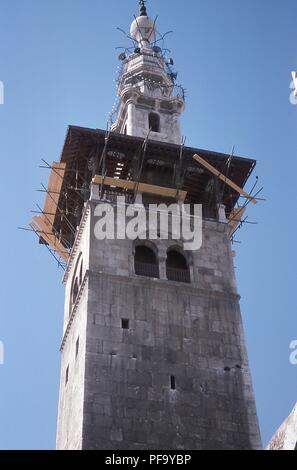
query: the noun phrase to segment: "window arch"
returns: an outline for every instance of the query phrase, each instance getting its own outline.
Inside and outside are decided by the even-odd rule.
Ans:
[[[74,283],[72,291],[72,305],[74,304],[77,298],[78,293],[79,289],[79,286],[78,279],[76,276]]]
[[[156,132],[159,133],[160,131],[160,116],[156,113],[151,112],[149,115],[149,128],[152,132]]]
[[[144,245],[140,245],[135,248],[134,262],[135,274],[148,277],[155,278],[159,278],[159,269],[158,260],[156,254],[153,249]]]
[[[168,280],[187,283],[191,283],[189,266],[185,255],[175,249],[171,249],[167,251],[166,268],[166,275]]]
[[[72,308],[76,301],[83,278],[83,264],[82,253],[80,253],[80,254],[75,265],[74,273],[73,274],[71,287],[70,298],[69,313],[69,317],[71,314]]]
[[[79,275],[79,285],[83,284],[82,283],[83,277],[83,260],[81,260]]]

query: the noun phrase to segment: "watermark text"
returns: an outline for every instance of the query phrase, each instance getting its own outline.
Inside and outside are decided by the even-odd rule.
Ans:
[[[202,245],[202,204],[197,204],[193,205],[178,203],[168,205],[164,204],[150,204],[146,207],[142,204],[126,204],[124,196],[118,196],[116,203],[111,204],[107,202],[98,204],[95,209],[94,216],[99,219],[95,222],[94,233],[97,240],[121,240],[126,239],[133,240],[154,240],[158,239],[165,240],[178,240],[182,242],[184,250],[189,251],[196,251],[200,249]]]
[[[292,77],[293,79],[290,84],[290,89],[293,90],[290,95],[290,99],[289,97],[290,102],[292,105],[296,105],[297,103],[297,72],[292,72]]]
[[[4,84],[0,79],[0,105],[3,105],[4,103]]]
[[[4,344],[1,340],[0,342],[0,365],[3,365],[4,363]]]
[[[289,348],[293,351],[291,352],[289,360],[292,365],[297,365],[297,340],[295,340],[291,341]]]

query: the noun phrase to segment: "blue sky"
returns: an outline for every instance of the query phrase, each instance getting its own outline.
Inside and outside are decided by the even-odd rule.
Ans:
[[[26,225],[35,202],[42,203],[43,195],[35,191],[47,178],[46,172],[38,167],[42,158],[51,161],[59,159],[67,127],[71,124],[104,129],[116,95],[114,81],[118,64],[116,47],[129,44],[116,27],[128,28],[137,9],[137,1],[66,0],[2,0],[0,6],[0,79],[5,85],[5,102],[0,108],[1,197],[2,229],[0,233],[2,247],[0,337],[5,346],[5,364],[0,367],[0,449],[54,449],[59,375],[59,346],[62,332],[63,302],[62,274],[44,247],[39,246],[34,234],[18,231],[16,227]],[[289,102],[291,70],[297,69],[297,4],[295,0],[186,0],[150,0],[147,5],[151,16],[159,14],[159,31],[175,30],[167,40],[179,74],[179,81],[187,90],[187,108],[182,120],[182,127],[188,145],[229,153],[235,144],[237,154],[258,159],[257,171],[267,201],[249,209],[250,219],[260,224],[245,226],[238,234],[236,266],[247,343],[263,440],[265,444],[297,401],[297,367],[289,363],[289,343],[297,337],[296,312],[296,212],[296,155],[297,107]]]

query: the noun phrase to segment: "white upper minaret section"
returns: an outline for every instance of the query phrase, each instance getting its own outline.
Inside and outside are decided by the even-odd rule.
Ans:
[[[155,22],[147,16],[146,9],[143,1],[140,1],[140,15],[133,21],[130,31],[131,37],[135,42],[136,47],[133,53],[123,59],[123,69],[118,88],[118,94],[120,98],[120,104],[116,120],[112,127],[112,131],[145,138],[149,133],[149,139],[177,144],[181,144],[180,115],[185,106],[183,96],[174,95],[174,78],[165,64],[162,51],[156,44],[157,32]]]
[[[139,47],[144,48],[150,47],[150,45],[156,41],[156,29],[155,22],[150,19],[145,13],[134,20],[131,25],[130,32],[131,37],[138,43]]]

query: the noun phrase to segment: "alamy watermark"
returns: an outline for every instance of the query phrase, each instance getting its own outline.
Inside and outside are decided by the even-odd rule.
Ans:
[[[0,365],[3,365],[4,363],[4,344],[1,340],[0,342]]]
[[[191,251],[195,251],[200,249],[202,245],[202,204],[197,204],[193,205],[178,203],[169,205],[163,204],[150,204],[146,207],[142,204],[126,204],[125,196],[119,196],[113,204],[108,202],[98,204],[95,209],[94,216],[99,219],[95,222],[94,232],[96,239],[121,240],[125,239],[134,240],[154,240],[158,239],[165,240],[179,240],[183,245],[184,250]]]
[[[0,105],[3,105],[4,103],[4,84],[0,79]]]
[[[293,91],[290,93],[290,97],[289,99],[291,104],[296,105],[297,103],[297,72],[292,72],[292,77],[293,79],[290,84],[290,89]]]
[[[291,341],[289,348],[293,351],[291,352],[289,360],[292,365],[297,365],[297,340],[295,340]]]

